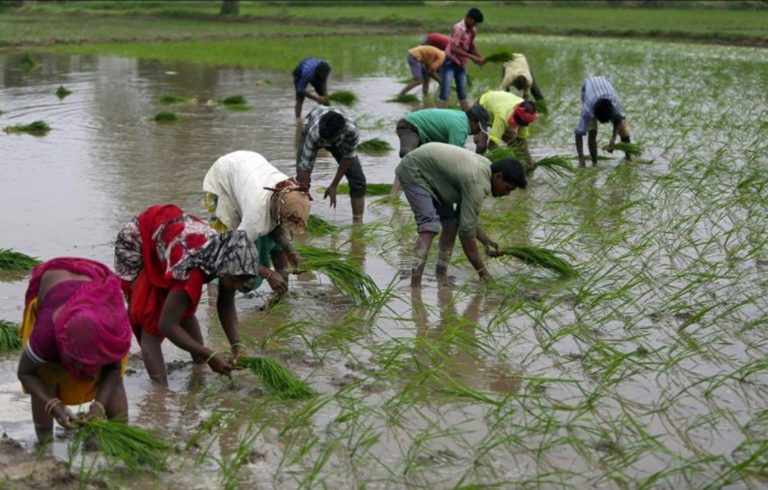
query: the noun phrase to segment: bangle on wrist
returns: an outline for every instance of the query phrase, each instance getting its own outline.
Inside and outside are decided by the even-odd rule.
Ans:
[[[206,364],[209,364],[211,360],[219,354],[217,351],[213,351],[208,357],[206,360]]]
[[[53,397],[48,400],[45,405],[45,412],[50,416],[53,410],[57,405],[62,404],[62,402],[59,398],[55,397]]]
[[[102,415],[106,417],[106,410],[104,404],[103,404],[97,400],[94,400],[91,404],[91,406],[95,406],[98,408]]]
[[[238,341],[231,344],[231,347],[233,351],[244,346],[243,345],[240,341]]]

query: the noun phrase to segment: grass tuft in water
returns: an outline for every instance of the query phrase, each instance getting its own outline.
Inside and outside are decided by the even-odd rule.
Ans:
[[[55,93],[58,98],[62,99],[71,94],[73,92],[62,85],[60,85],[56,91]]]
[[[69,448],[70,460],[85,441],[91,438],[95,438],[102,452],[110,459],[121,461],[130,471],[138,471],[148,466],[156,470],[164,470],[166,456],[171,449],[171,445],[159,437],[142,428],[114,421],[94,419],[87,420],[81,419],[78,423],[78,430]]]
[[[280,398],[285,399],[305,399],[315,395],[314,391],[303,381],[296,377],[296,375],[278,362],[267,357],[243,356],[237,360],[238,365],[248,368],[254,374],[259,378],[270,391]]]
[[[315,215],[310,214],[307,225],[307,231],[312,234],[319,235],[334,233],[338,232],[340,229],[338,226],[328,222],[325,220]],[[342,185],[347,185],[345,184],[340,184],[339,187]],[[339,193],[342,191],[338,190],[337,192]],[[348,184],[347,186],[347,193],[348,191]]]
[[[350,262],[340,253],[333,251],[306,245],[298,245],[296,248],[303,260],[302,269],[320,272],[327,276],[337,289],[351,297],[357,305],[365,303],[368,297],[379,294],[379,289],[371,277],[358,266]]]
[[[512,256],[533,267],[545,268],[553,271],[564,277],[574,277],[578,275],[578,271],[568,262],[556,256],[554,251],[548,249],[531,246],[509,246],[500,249],[500,256]]]
[[[0,249],[0,271],[5,272],[22,272],[27,273],[35,266],[41,263],[38,259],[16,251],[12,249]]]
[[[329,100],[336,103],[348,106],[354,105],[357,102],[358,98],[354,92],[346,90],[341,90],[333,92],[329,97]]]
[[[640,145],[635,143],[618,142],[613,145],[613,149],[616,151],[623,151],[628,155],[632,157],[640,156],[642,153],[642,149]]]
[[[244,96],[240,95],[233,95],[217,101],[219,104],[229,110],[238,111],[243,111],[248,110],[252,107],[247,103],[247,101]]]
[[[153,121],[160,123],[170,122],[174,122],[178,120],[178,116],[175,112],[169,111],[162,111],[153,116]]]
[[[4,320],[0,320],[0,352],[8,352],[15,351],[21,348],[22,343],[20,333],[20,326],[16,323]]]
[[[406,93],[407,94],[400,94],[385,101],[388,102],[400,103],[409,104],[416,104],[420,102],[420,100],[418,96],[414,94],[410,94]]]
[[[39,120],[26,125],[20,125],[8,126],[4,129],[7,134],[21,134],[26,133],[35,136],[44,136],[52,129],[46,122]]]
[[[372,154],[383,154],[388,152],[392,150],[391,145],[386,141],[379,138],[374,138],[362,142],[358,145],[357,149],[362,152]]]
[[[485,57],[485,61],[489,63],[502,63],[508,61],[512,59],[512,53],[507,50],[500,50],[492,53]]]
[[[157,98],[159,104],[163,105],[182,104],[191,102],[192,99],[188,97],[174,95],[172,94],[164,94]]]
[[[384,183],[366,183],[366,196],[386,196],[390,194],[392,189],[392,184]],[[337,188],[337,194],[349,194],[349,185],[346,183],[340,183]]]
[[[28,52],[22,55],[20,60],[20,64],[24,69],[28,70],[32,70],[37,68],[40,66],[39,62],[32,57]]]
[[[534,169],[543,168],[552,172],[560,176],[564,176],[574,171],[574,167],[572,166],[568,157],[555,155],[543,158],[535,162]]]

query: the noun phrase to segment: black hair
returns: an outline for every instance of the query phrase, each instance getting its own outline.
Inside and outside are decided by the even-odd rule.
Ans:
[[[527,178],[521,162],[515,159],[507,158],[499,160],[491,164],[491,170],[492,174],[501,173],[505,181],[512,184],[521,189],[525,189],[527,185]]]
[[[346,120],[342,114],[334,111],[331,111],[321,116],[319,123],[319,133],[321,138],[327,140],[333,138],[343,131],[346,125]]]
[[[595,103],[593,109],[595,116],[600,123],[605,123],[614,119],[615,119],[615,108],[612,101],[606,98],[599,98]]]
[[[324,62],[320,62],[316,68],[315,73],[323,78],[327,78],[331,70],[331,67],[327,62],[323,61]]]
[[[482,23],[484,18],[482,12],[478,9],[473,7],[467,12],[466,17],[469,17],[473,19],[478,23]]]
[[[525,89],[528,84],[528,82],[524,75],[519,75],[512,80],[512,84],[516,89],[521,90]]]

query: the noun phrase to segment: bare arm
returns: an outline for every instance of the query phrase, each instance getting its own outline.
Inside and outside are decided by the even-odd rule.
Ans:
[[[336,195],[337,187],[341,179],[346,173],[352,165],[353,159],[349,158],[342,158],[339,162],[337,171],[331,183],[326,191],[325,190],[324,199],[329,196],[331,207],[336,208]]]
[[[36,364],[29,356],[25,350],[21,357],[17,371],[17,375],[23,386],[28,393],[45,405],[57,398],[49,396],[45,386],[39,376],[38,372],[40,365]],[[62,427],[69,428],[73,428],[75,422],[74,415],[63,403],[59,402],[53,405],[50,413]]]
[[[476,232],[478,241],[480,241],[484,246],[486,250],[486,255],[493,257],[498,255],[499,247],[498,243],[490,239],[486,232],[478,226]]]
[[[473,238],[460,238],[460,240],[464,253],[483,281],[487,281],[491,279],[490,275],[487,271],[478,251],[475,239]]]
[[[577,152],[580,167],[585,167],[586,165],[583,149],[583,135],[579,134],[575,134],[575,144]]]
[[[593,165],[597,165],[597,130],[590,130],[588,133],[588,147],[590,155],[591,160]]]

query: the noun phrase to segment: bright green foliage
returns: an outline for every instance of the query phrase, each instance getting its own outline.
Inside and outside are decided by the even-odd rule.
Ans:
[[[270,358],[265,357],[247,356],[243,356],[237,360],[239,365],[247,368],[260,379],[268,390],[277,396],[283,399],[305,399],[314,395],[314,391],[308,385],[280,363]]]
[[[556,256],[554,251],[548,249],[531,246],[509,246],[500,249],[500,255],[504,256],[507,255],[515,257],[530,266],[549,269],[564,277],[574,277],[578,275],[577,270],[570,264],[564,260]]]
[[[32,268],[41,263],[38,259],[16,251],[12,249],[0,249],[0,271],[5,272],[29,272]]]
[[[524,157],[524,153],[516,146],[497,146],[497,147],[487,151],[484,156],[492,162],[504,159],[514,159],[518,160]]]
[[[390,194],[392,189],[392,184],[382,183],[366,183],[366,196],[385,196]],[[337,188],[337,194],[349,194],[349,185],[346,183],[340,183]]]
[[[392,150],[391,145],[386,141],[379,138],[374,138],[364,141],[360,142],[357,149],[361,152],[373,154],[383,154],[388,152]]]
[[[302,268],[323,273],[328,277],[337,289],[351,297],[357,305],[365,303],[368,297],[378,293],[379,289],[371,277],[358,266],[350,262],[340,253],[306,245],[297,245],[296,249],[303,259]]]
[[[556,174],[562,176],[572,173],[574,170],[569,157],[555,155],[543,158],[534,163],[534,169],[543,168]]]
[[[358,99],[357,95],[353,92],[346,90],[339,90],[330,94],[329,99],[333,102],[344,105],[348,106],[352,106],[356,103]]]
[[[626,153],[631,157],[640,156],[642,153],[642,149],[640,145],[633,143],[618,142],[613,145],[614,151],[622,151]]]
[[[56,89],[56,94],[59,99],[63,99],[64,98],[72,93],[72,91],[68,89],[63,86],[59,86],[57,90]]]
[[[169,111],[161,111],[154,116],[153,119],[156,122],[162,123],[165,122],[174,122],[179,119],[177,114],[173,112]]]
[[[179,96],[171,94],[164,94],[158,97],[158,102],[163,105],[180,104],[187,103],[191,101],[190,97]]]
[[[315,215],[311,214],[310,213],[307,225],[307,232],[314,235],[320,235],[332,233],[339,231],[339,227]],[[339,188],[344,184],[340,184]],[[336,192],[341,192],[340,189]],[[347,193],[348,191],[348,184],[347,186]]]
[[[0,320],[0,352],[6,352],[15,351],[21,348],[20,326],[18,324],[4,320]]]
[[[407,93],[405,94],[400,94],[392,98],[387,100],[387,102],[391,102],[409,104],[416,104],[420,102],[420,100],[418,96],[414,94]],[[411,81],[409,79],[406,83]]]
[[[96,440],[100,449],[108,459],[120,461],[131,471],[135,472],[149,467],[155,470],[161,470],[165,468],[167,455],[171,449],[171,445],[163,439],[140,427],[108,420],[91,419],[87,420],[83,419],[78,422],[78,429],[69,449],[70,459],[74,456],[86,440],[92,437]]]
[[[45,122],[41,120],[38,120],[26,125],[20,125],[8,126],[5,128],[5,132],[11,134],[20,134],[25,133],[30,134],[34,136],[43,136],[47,134],[52,128]]]
[[[503,50],[499,50],[492,53],[486,56],[485,57],[485,61],[489,63],[502,63],[508,61],[512,58],[512,53],[504,48]]]

